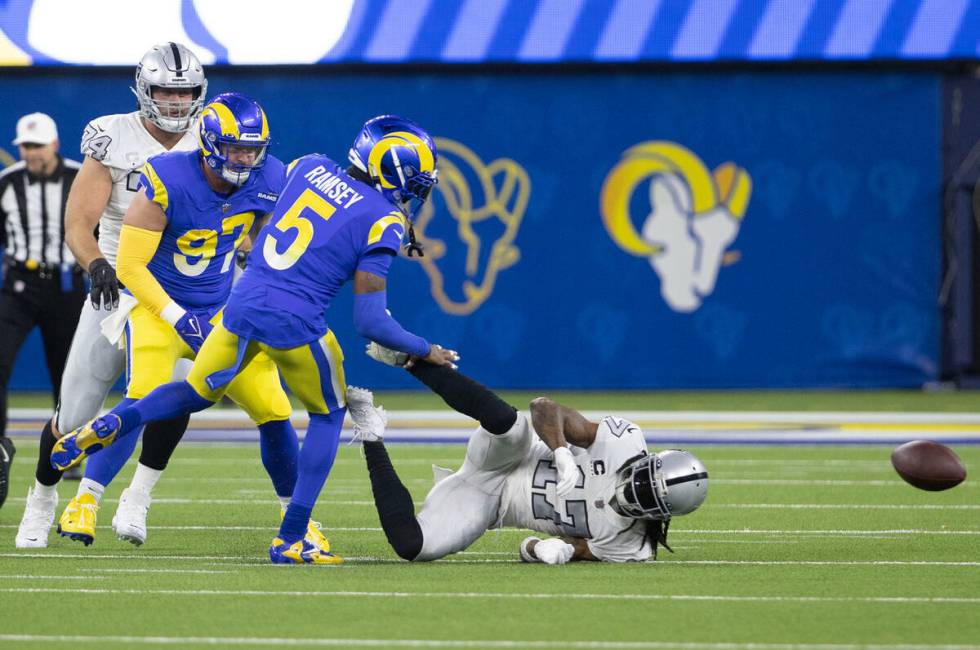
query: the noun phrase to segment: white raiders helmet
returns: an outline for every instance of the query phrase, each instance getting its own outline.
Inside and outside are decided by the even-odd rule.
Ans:
[[[679,450],[667,450],[651,455],[644,455],[627,463],[620,471],[614,495],[613,507],[625,515],[633,518],[669,522],[672,516],[688,514],[698,508],[706,498],[708,487],[708,474],[702,462],[690,452]]]
[[[203,69],[197,57],[185,45],[169,42],[155,46],[144,55],[137,67],[135,75],[135,88],[131,88],[138,100],[141,116],[165,131],[173,133],[187,132],[192,126],[203,108],[206,95],[207,83]],[[154,87],[171,88],[190,88],[194,90],[192,102],[185,112],[183,103],[154,101],[151,94]],[[175,108],[180,114],[174,117]]]

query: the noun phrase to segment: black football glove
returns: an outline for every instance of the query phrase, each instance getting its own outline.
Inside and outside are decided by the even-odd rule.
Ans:
[[[90,263],[88,271],[91,283],[90,299],[94,308],[98,311],[103,304],[107,310],[118,308],[119,298],[119,285],[115,271],[105,258],[97,258]]]

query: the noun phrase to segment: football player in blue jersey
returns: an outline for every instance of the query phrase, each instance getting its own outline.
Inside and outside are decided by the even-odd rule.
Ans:
[[[381,116],[366,122],[348,154],[352,165],[346,170],[324,155],[311,154],[290,163],[286,181],[270,220],[258,234],[248,268],[232,291],[223,315],[203,344],[186,381],[167,384],[125,408],[96,419],[59,440],[52,454],[52,464],[61,470],[127,436],[147,422],[208,408],[221,398],[232,380],[261,353],[267,354],[278,367],[290,389],[304,403],[311,421],[299,457],[298,481],[279,531],[268,552],[275,563],[324,563],[325,557],[304,535],[312,509],[333,464],[346,407],[342,352],[324,317],[325,310],[344,283],[354,281],[354,324],[359,334],[386,347],[453,368],[459,355],[403,329],[386,310],[386,276],[408,228],[411,245],[416,249],[410,222],[436,182],[437,152],[432,138],[415,122],[394,116]]]
[[[124,332],[129,368],[125,400],[112,412],[117,412],[171,379],[178,359],[193,359],[219,316],[231,290],[236,252],[248,235],[255,220],[271,212],[285,182],[285,165],[266,152],[270,141],[268,121],[262,108],[253,100],[234,92],[216,96],[203,111],[199,124],[200,151],[169,153],[149,158],[138,181],[140,189],[123,221],[117,270],[130,295],[104,327],[113,340]],[[262,458],[284,509],[292,495],[297,476],[298,438],[288,419],[292,410],[273,361],[261,351],[242,366],[239,376],[227,385],[227,394],[255,420],[260,432]],[[144,452],[129,488],[123,491],[113,525],[116,535],[137,545],[146,541],[146,518],[151,493],[180,437],[155,436],[144,441]],[[60,527],[61,534],[91,544],[95,533],[95,507],[102,493],[131,455],[138,436],[131,435],[93,459],[86,469],[81,496],[68,505]],[[323,561],[339,562],[316,526],[310,522],[306,535],[323,554]]]

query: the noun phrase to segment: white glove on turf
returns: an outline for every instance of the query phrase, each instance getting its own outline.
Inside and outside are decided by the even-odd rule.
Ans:
[[[574,547],[558,538],[551,538],[543,540],[538,540],[534,548],[534,555],[538,561],[552,565],[559,565],[564,564],[570,561],[574,553]]]

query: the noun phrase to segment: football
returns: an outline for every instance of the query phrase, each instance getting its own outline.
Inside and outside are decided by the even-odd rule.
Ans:
[[[897,473],[908,483],[920,489],[931,491],[941,491],[954,487],[966,479],[966,469],[960,458],[949,448],[937,442],[924,440],[917,440],[900,445],[891,453],[891,462]]]

